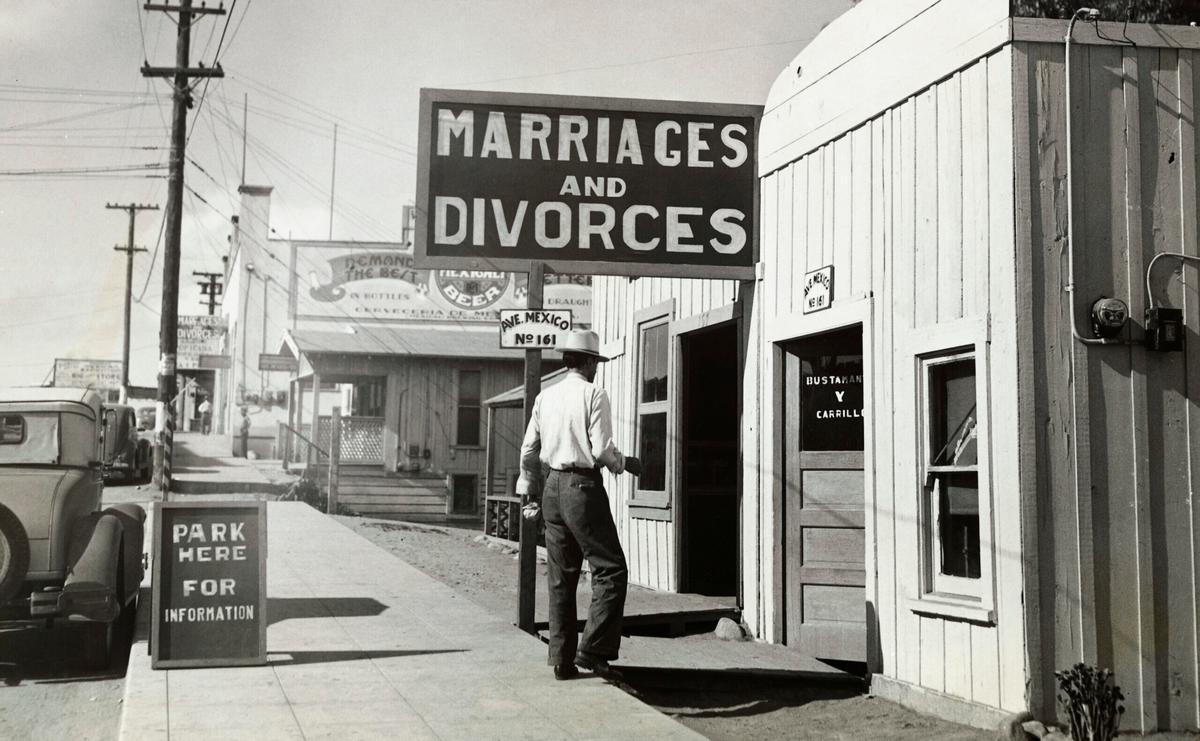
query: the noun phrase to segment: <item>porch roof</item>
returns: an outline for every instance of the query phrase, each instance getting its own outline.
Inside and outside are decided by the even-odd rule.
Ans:
[[[418,328],[376,327],[357,325],[354,332],[301,329],[288,331],[290,338],[299,352],[308,355],[332,354],[355,355],[506,359],[518,360],[524,357],[522,350],[500,349],[498,327],[479,330],[450,327],[431,329]]]
[[[521,407],[524,403],[524,384],[521,385],[485,400],[482,405],[496,408]],[[565,375],[568,368],[562,367],[541,377],[541,388],[545,389],[558,383]]]

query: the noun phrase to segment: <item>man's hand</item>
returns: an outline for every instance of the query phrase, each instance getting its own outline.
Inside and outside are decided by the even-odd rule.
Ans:
[[[625,456],[624,467],[625,472],[629,473],[635,476],[640,476],[642,469],[642,464],[639,458],[632,456]]]
[[[541,509],[540,504],[533,502],[529,502],[522,507],[522,515],[525,519],[535,521],[541,517]]]

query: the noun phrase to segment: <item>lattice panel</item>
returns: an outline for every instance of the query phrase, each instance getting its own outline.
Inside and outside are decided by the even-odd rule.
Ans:
[[[341,445],[340,460],[344,463],[383,464],[383,443],[384,421],[382,417],[342,417],[341,422]]]

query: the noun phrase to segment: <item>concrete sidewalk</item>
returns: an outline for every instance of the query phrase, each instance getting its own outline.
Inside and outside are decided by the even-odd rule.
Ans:
[[[280,460],[252,460],[232,455],[229,438],[223,435],[182,432],[175,435],[172,486],[172,493],[187,494],[220,494],[229,493],[275,495],[283,493],[296,476],[284,471]]]
[[[268,666],[151,671],[145,638],[150,607],[147,601],[139,612],[139,637],[130,654],[121,729],[121,739],[373,739],[696,739],[700,736],[619,689],[593,677],[557,682],[546,664],[546,647],[538,640],[491,616],[472,602],[302,503],[268,503]]]

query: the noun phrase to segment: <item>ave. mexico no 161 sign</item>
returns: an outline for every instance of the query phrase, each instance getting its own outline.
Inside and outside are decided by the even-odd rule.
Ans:
[[[561,273],[734,278],[752,278],[756,251],[757,180],[754,143],[762,107],[696,103],[422,89],[414,260],[418,267],[526,271],[533,260]]]
[[[554,349],[562,339],[572,328],[572,314],[570,310],[525,309],[527,310],[500,310],[500,347],[516,349]]]

